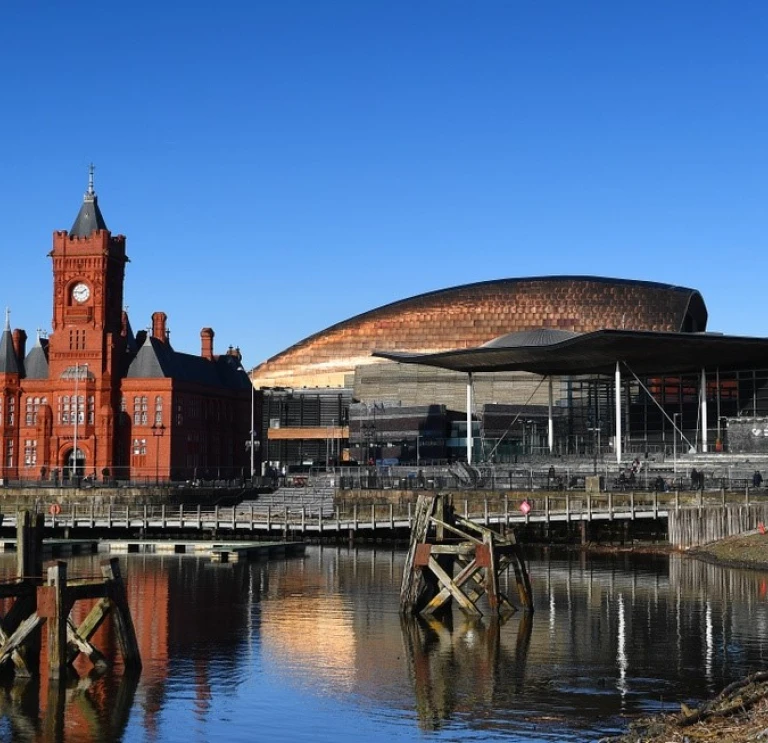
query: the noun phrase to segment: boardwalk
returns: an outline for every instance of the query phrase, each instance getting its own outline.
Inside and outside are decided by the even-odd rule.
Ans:
[[[253,535],[328,537],[335,535],[385,537],[387,533],[407,532],[413,524],[413,504],[334,504],[332,493],[314,494],[304,491],[300,497],[285,498],[279,504],[269,499],[253,501],[232,507],[126,505],[64,504],[46,514],[46,526],[55,533],[86,533],[90,530],[117,536],[121,532],[149,536],[176,533],[228,535],[245,539]],[[592,494],[582,492],[530,493],[515,497],[504,495],[488,498],[463,499],[454,496],[454,508],[465,517],[486,525],[506,525],[670,519],[670,514],[694,514],[698,517],[713,510],[739,509],[757,513],[768,500],[765,496],[757,498],[748,494],[723,491],[700,492],[696,493],[615,492]],[[15,513],[7,513],[3,517],[2,528],[15,528]],[[521,510],[524,501],[529,507]]]

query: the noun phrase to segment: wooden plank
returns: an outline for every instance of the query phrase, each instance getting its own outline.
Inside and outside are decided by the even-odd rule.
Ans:
[[[89,642],[92,637],[105,620],[111,610],[112,606],[108,598],[104,598],[92,607],[91,611],[76,630],[77,635],[85,641]],[[70,647],[70,655],[69,662],[72,663],[80,650],[73,651]]]
[[[480,568],[475,559],[468,561],[454,579],[456,586],[461,589],[473,604],[475,603],[480,594],[474,597],[470,594],[467,594],[463,587],[466,582],[473,579]],[[447,587],[443,587],[439,593],[432,599],[422,613],[425,616],[432,614],[446,602],[450,599],[452,594]]]
[[[11,650],[11,658],[15,667],[16,674],[20,676],[28,677],[32,675],[25,661],[21,648]],[[4,630],[0,628],[0,650],[9,642],[10,636]]]
[[[67,591],[67,596],[70,604],[80,600],[89,599],[100,599],[108,596],[108,589],[105,582],[99,583],[85,583],[73,585],[68,584]]]
[[[50,593],[52,606],[47,619],[48,635],[48,656],[49,674],[54,678],[58,678],[63,674],[67,664],[67,619],[69,612],[66,600],[67,562],[58,561],[48,566],[47,572],[48,587],[52,589]]]
[[[490,534],[485,536],[484,543],[484,548],[488,555],[488,561],[489,563],[485,569],[485,586],[490,608],[493,614],[497,614],[499,609],[498,586],[498,578],[493,537]]]
[[[67,619],[67,623],[68,663],[71,664],[76,658],[81,653],[85,654],[96,668],[106,668],[108,664],[103,654],[99,651],[88,641],[80,636],[71,619]]]
[[[456,586],[453,580],[442,568],[438,563],[436,559],[430,558],[429,568],[437,577],[443,587],[447,588],[462,610],[470,616],[480,617],[482,614],[463,592]]]
[[[34,585],[24,582],[20,582],[18,583],[14,583],[0,584],[0,599],[14,598],[32,595],[35,591]]]
[[[26,639],[38,626],[43,620],[35,613],[26,618],[3,644],[0,648],[0,665],[6,662],[12,657],[13,653],[19,649]]]
[[[431,552],[434,554],[447,554],[456,556],[461,555],[470,555],[474,556],[477,546],[473,543],[464,543],[462,544],[430,544]]]
[[[430,521],[435,505],[435,496],[420,495],[417,500],[416,509],[409,547],[404,566],[400,595],[400,613],[409,614],[418,611],[420,601],[426,586],[426,582],[420,569],[416,568],[415,561],[417,546],[426,542]],[[355,527],[357,520],[357,512],[355,504],[354,508],[355,518]]]
[[[120,570],[118,558],[113,558],[101,565],[102,574],[109,582],[109,597],[113,605],[119,645],[120,645],[126,667],[137,669],[141,667],[140,653],[135,631]]]
[[[533,608],[532,592],[528,572],[524,560],[522,550],[518,544],[516,554],[512,564],[514,568],[519,598],[524,608],[529,611],[533,612]]]
[[[434,516],[433,516],[430,521],[443,529],[451,532],[459,536],[465,540],[474,542],[476,544],[482,544],[482,541],[468,534],[464,531]]]

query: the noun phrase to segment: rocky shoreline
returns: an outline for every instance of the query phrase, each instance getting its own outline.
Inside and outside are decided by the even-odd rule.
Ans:
[[[720,743],[745,743],[749,741],[768,741],[768,669],[764,669],[729,685],[716,697],[693,710],[682,704],[680,713],[657,715],[632,721],[627,732],[617,737],[604,738],[600,743],[700,743],[716,741]],[[690,550],[686,553],[692,557],[728,567],[743,569],[768,570],[768,534],[754,533],[731,538],[703,547]]]

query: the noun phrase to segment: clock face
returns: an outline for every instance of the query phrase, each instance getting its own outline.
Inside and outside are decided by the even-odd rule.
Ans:
[[[81,303],[87,301],[90,295],[90,291],[89,287],[85,284],[81,282],[75,285],[72,291],[72,297],[76,302]]]

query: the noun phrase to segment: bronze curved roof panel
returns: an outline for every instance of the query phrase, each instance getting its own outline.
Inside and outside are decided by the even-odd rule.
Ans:
[[[585,276],[551,276],[503,279],[474,283],[427,293],[382,306],[335,324],[302,340],[257,366],[253,371],[254,383],[260,386],[338,386],[344,384],[344,375],[352,372],[356,366],[378,362],[372,355],[373,350],[432,353],[479,346],[506,334],[523,331],[586,333],[605,328],[663,331],[701,331],[706,329],[707,311],[701,295],[694,289],[653,282]]]
[[[702,369],[743,370],[768,367],[768,339],[714,334],[615,330],[600,330],[542,344],[487,346],[429,354],[375,351],[375,356],[403,363],[425,365],[462,372],[524,371],[547,375],[612,374],[618,361],[638,374],[670,374],[694,372]]]

